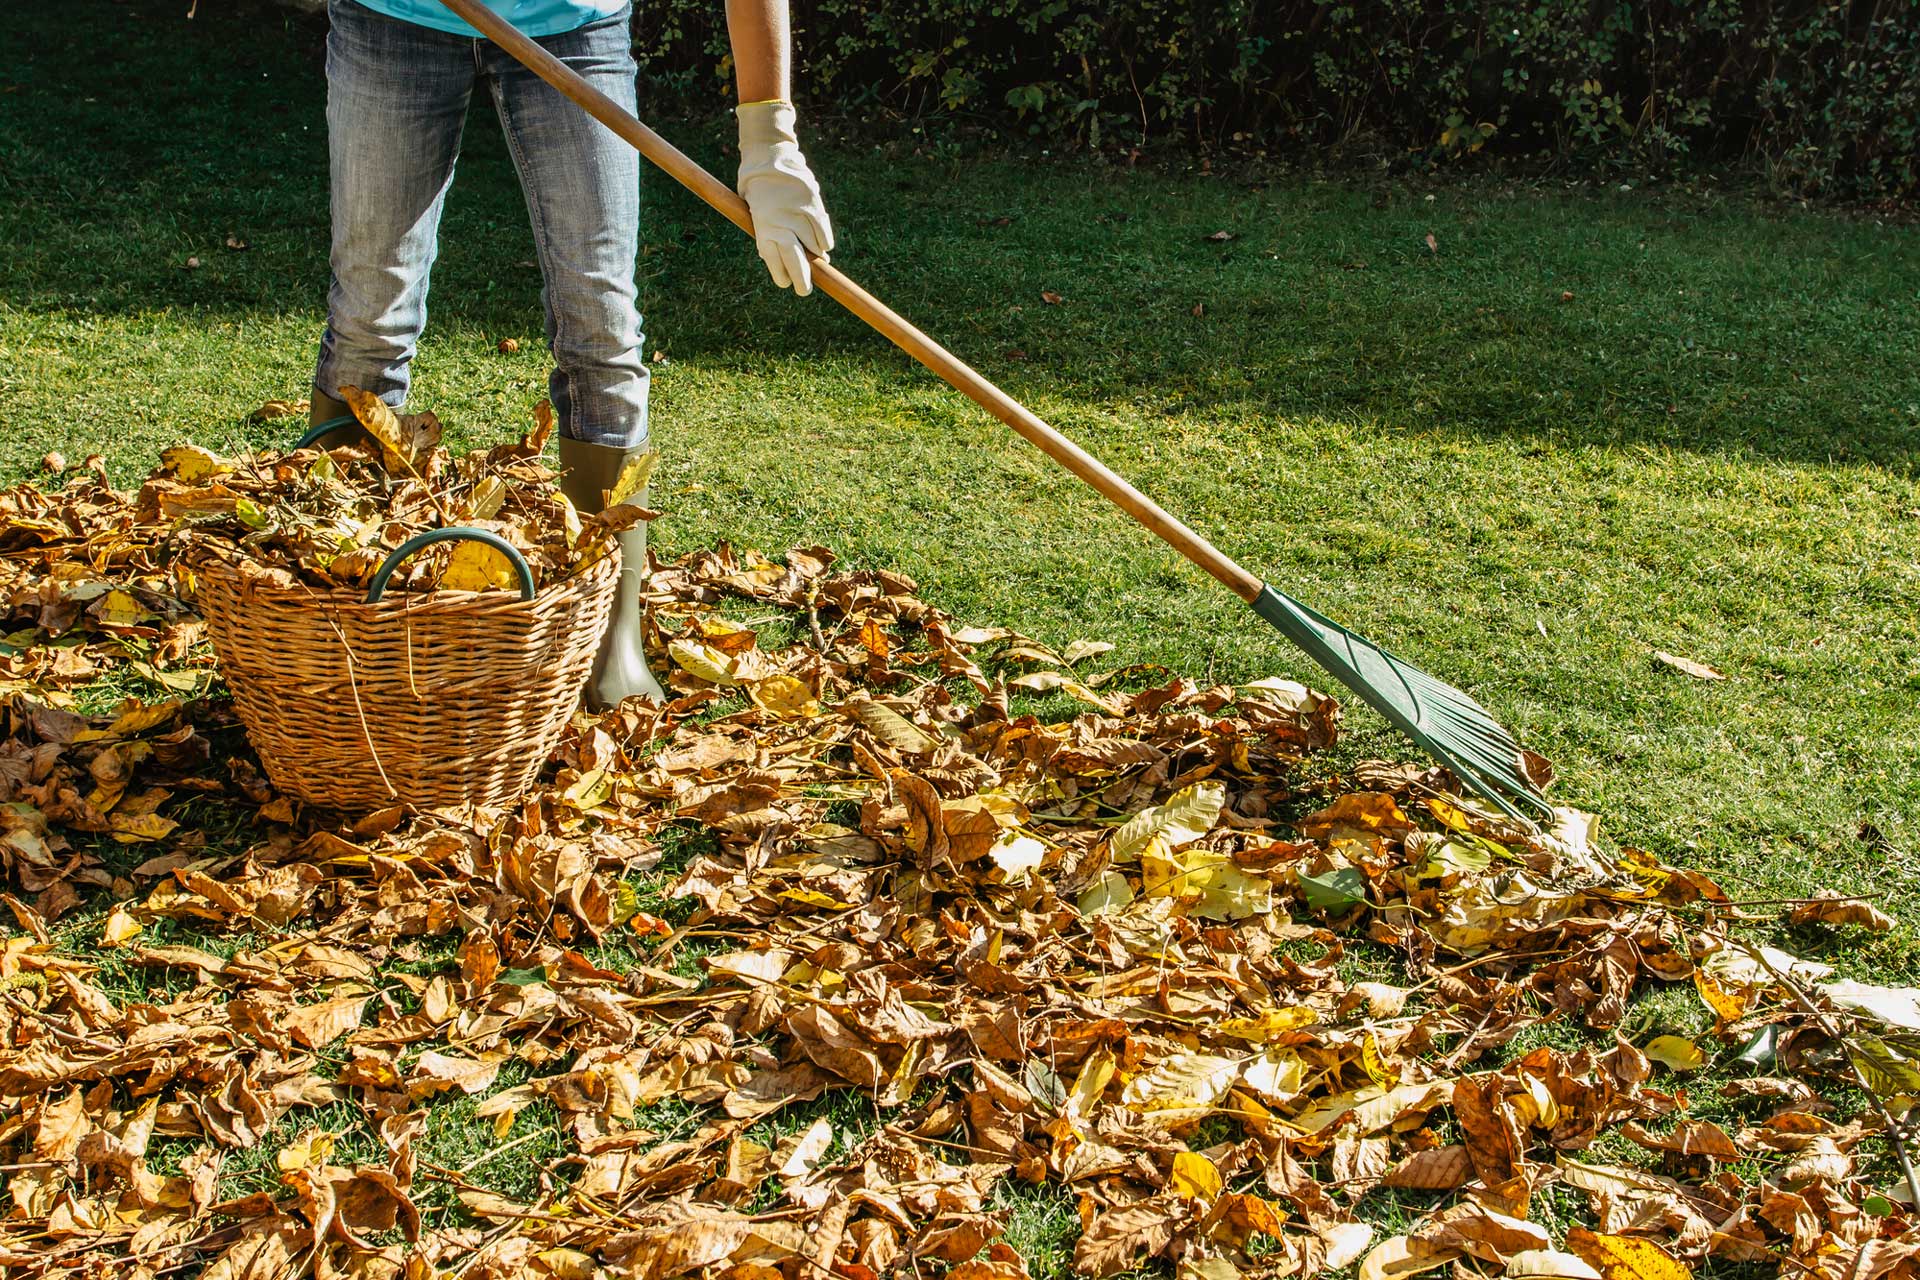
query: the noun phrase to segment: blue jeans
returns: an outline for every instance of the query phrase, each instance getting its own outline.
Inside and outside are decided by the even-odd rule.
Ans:
[[[555,363],[549,386],[559,429],[566,437],[621,448],[641,448],[648,437],[648,383],[634,275],[638,245],[639,161],[633,149],[489,41],[446,33],[382,16],[351,0],[331,0],[326,64],[332,200],[332,285],[315,378],[316,388],[335,397],[343,384],[369,389],[397,408],[404,403],[426,303],[442,207],[452,181],[470,96],[477,83],[491,92],[525,196],[543,277],[546,334]],[[616,102],[634,107],[636,70],[630,47],[629,9],[539,42]]]

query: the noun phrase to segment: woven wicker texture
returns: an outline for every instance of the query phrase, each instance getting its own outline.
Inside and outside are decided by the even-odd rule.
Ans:
[[[511,803],[529,788],[577,704],[609,616],[618,570],[618,552],[526,601],[509,592],[392,593],[370,605],[357,593],[263,583],[214,558],[196,560],[197,601],[250,740],[276,789],[314,805],[360,813],[398,802],[417,807]]]

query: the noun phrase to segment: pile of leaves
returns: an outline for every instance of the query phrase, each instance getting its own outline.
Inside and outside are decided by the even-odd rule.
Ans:
[[[134,514],[139,523],[167,528],[190,566],[214,557],[272,585],[365,590],[388,555],[416,534],[439,528],[470,527],[498,534],[519,551],[531,569],[536,589],[571,575],[606,554],[612,535],[656,514],[630,501],[645,489],[655,455],[640,455],[628,464],[596,513],[582,517],[554,483],[557,473],[541,459],[555,422],[549,404],[539,405],[534,427],[516,441],[455,457],[440,443],[442,427],[433,413],[400,416],[371,393],[349,386],[341,388],[364,432],[333,448],[258,453],[229,461],[192,444],[173,447],[141,489]],[[508,558],[483,542],[469,540],[438,543],[401,564],[389,589],[403,591],[514,589],[518,582]]]
[[[1855,1280],[1914,1274],[1920,1230],[1881,1117],[1920,1092],[1915,993],[1849,983],[1734,932],[1748,915],[1705,876],[1605,842],[1575,810],[1541,833],[1481,810],[1438,771],[1385,761],[1332,769],[1340,708],[1290,680],[1209,686],[1156,668],[1093,669],[1108,645],[1053,647],[999,628],[960,626],[901,576],[796,547],[780,563],[721,545],[652,572],[652,628],[670,698],[575,718],[537,792],[505,811],[308,813],[266,788],[215,694],[83,713],[24,673],[4,696],[0,836],[15,929],[0,952],[0,1262],[22,1274],[423,1277],[1026,1278],[1029,1260],[1004,1237],[1020,1195],[1051,1194],[1079,1220],[1071,1266],[1092,1277],[1157,1266],[1196,1280],[1340,1271],[1667,1280],[1712,1259]],[[0,546],[18,624],[94,583],[132,592],[177,520],[91,477],[55,495],[0,494],[43,524]],[[1710,1036],[1648,1035],[1631,1017],[1648,987],[1694,992]],[[1886,927],[1870,904],[1833,898],[1795,905],[1795,919],[1837,928]],[[451,1115],[490,1134],[481,1155],[449,1165],[435,1141]],[[538,1176],[513,1189],[488,1181],[509,1154],[538,1150]],[[1686,1088],[1711,1053],[1740,1066],[1714,1098]],[[188,625],[180,602],[137,596],[170,627]],[[91,662],[124,641],[99,621]]]

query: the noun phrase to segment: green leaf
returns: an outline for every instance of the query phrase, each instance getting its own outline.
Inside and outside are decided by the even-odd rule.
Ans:
[[[502,970],[495,979],[498,983],[523,987],[545,983],[548,979],[543,966],[528,968]]]
[[[1135,894],[1125,876],[1116,870],[1109,868],[1103,872],[1100,878],[1080,894],[1077,903],[1078,909],[1083,916],[1096,916],[1108,914],[1121,909],[1134,900]]]
[[[1040,1058],[1030,1058],[1027,1062],[1023,1074],[1023,1083],[1030,1094],[1050,1110],[1058,1111],[1067,1099],[1067,1090],[1060,1078]]]
[[[1441,878],[1449,874],[1484,870],[1492,863],[1493,855],[1479,845],[1491,843],[1467,836],[1445,840],[1432,849],[1423,861],[1416,874],[1417,879]]]
[[[1320,875],[1300,874],[1298,880],[1309,908],[1331,915],[1341,914],[1366,901],[1366,881],[1364,875],[1356,868],[1339,868]]]
[[[1770,1023],[1761,1029],[1748,1043],[1735,1060],[1757,1071],[1770,1070],[1776,1058],[1777,1027]]]
[[[1894,1211],[1895,1207],[1894,1203],[1886,1197],[1878,1194],[1871,1194],[1862,1201],[1862,1208],[1866,1213],[1876,1216],[1883,1217],[1891,1215]]]
[[[1900,1095],[1920,1093],[1920,1067],[1911,1056],[1880,1038],[1861,1032],[1848,1037],[1843,1041],[1872,1091],[1883,1099]]]
[[[235,500],[235,517],[247,528],[255,530],[264,529],[268,523],[267,515],[259,505],[247,497],[241,496]]]

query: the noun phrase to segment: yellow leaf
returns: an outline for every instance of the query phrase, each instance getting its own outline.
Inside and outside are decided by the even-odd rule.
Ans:
[[[1311,1025],[1318,1021],[1318,1016],[1311,1008],[1292,1006],[1267,1010],[1253,1017],[1230,1018],[1219,1022],[1215,1028],[1219,1033],[1261,1044],[1271,1041],[1283,1033]]]
[[[1126,1084],[1122,1098],[1134,1110],[1146,1113],[1195,1113],[1195,1117],[1212,1109],[1238,1079],[1242,1065],[1240,1060],[1205,1054],[1175,1053],[1161,1060]]]
[[[1205,835],[1217,821],[1224,802],[1224,786],[1215,782],[1202,782],[1181,791],[1165,804],[1136,815],[1113,834],[1110,853],[1118,861],[1138,855],[1141,863],[1143,893],[1148,896],[1169,896],[1182,900],[1192,914],[1211,919],[1236,920],[1266,913],[1272,906],[1271,882],[1238,869],[1225,855],[1209,849],[1182,849]]]
[[[834,1130],[827,1117],[819,1117],[799,1138],[790,1138],[782,1143],[774,1154],[777,1170],[783,1178],[803,1178],[824,1158],[834,1141]]]
[[[174,717],[182,705],[178,700],[169,699],[150,704],[130,703],[119,713],[103,733],[108,737],[124,737],[143,732],[165,723]]]
[[[184,483],[197,483],[234,470],[233,464],[198,446],[188,444],[176,446],[161,452],[163,467],[172,471],[175,477]]]
[[[142,931],[143,926],[122,907],[115,906],[104,925],[99,945],[103,947],[115,947],[123,945]]]
[[[781,899],[807,906],[830,910],[840,910],[848,908],[851,904],[842,901],[820,891],[797,887],[783,890],[776,896]]]
[[[1223,1180],[1217,1166],[1205,1156],[1191,1151],[1180,1151],[1174,1156],[1169,1188],[1182,1199],[1210,1201],[1217,1198],[1223,1188]]]
[[[656,451],[648,451],[629,459],[623,466],[612,487],[604,492],[604,506],[609,508],[626,503],[642,494],[647,488],[659,457]]]
[[[470,501],[469,520],[487,520],[495,517],[503,505],[508,492],[507,485],[499,477],[490,475],[481,479],[474,487]]]
[[[754,683],[748,690],[752,701],[770,714],[783,719],[802,719],[817,716],[821,706],[813,697],[807,685],[795,677],[785,674],[772,676]]]
[[[1192,914],[1206,919],[1225,920],[1241,920],[1264,914],[1272,908],[1272,888],[1270,882],[1242,871],[1224,857],[1210,858],[1198,859],[1186,879],[1189,887],[1201,895],[1191,909]]]
[[[1240,1280],[1244,1274],[1236,1264],[1224,1255],[1182,1260],[1175,1274],[1175,1280]],[[966,1280],[975,1280],[970,1275]]]
[[[1010,687],[1042,692],[1061,691],[1110,715],[1121,714],[1120,706],[1067,674],[1057,671],[1037,671],[1008,680]]]
[[[703,643],[682,639],[675,639],[669,642],[669,655],[676,664],[694,676],[711,684],[734,687],[742,683],[734,673],[732,660],[725,654]]]
[[[867,698],[858,698],[846,704],[844,709],[866,728],[889,745],[908,754],[926,754],[938,746],[938,740],[887,706]]]
[[[382,448],[384,464],[390,469],[400,467],[411,469],[411,458],[407,432],[393,410],[376,395],[355,386],[339,387],[340,396],[349,406],[359,423]]]
[[[1574,1226],[1568,1232],[1566,1242],[1569,1249],[1597,1269],[1605,1280],[1691,1280],[1692,1270],[1687,1264],[1672,1257],[1659,1245],[1648,1239],[1598,1233],[1581,1226]]]
[[[562,793],[562,800],[581,811],[592,810],[607,800],[614,788],[614,779],[604,770],[597,769],[588,771]]]
[[[325,1130],[316,1128],[307,1131],[279,1151],[275,1158],[278,1167],[284,1174],[326,1164],[335,1143],[335,1134]]]
[[[567,545],[578,547],[584,538],[585,528],[579,513],[564,493],[555,491],[551,496],[561,509],[563,527],[565,531]]]
[[[116,813],[109,815],[108,820],[112,836],[115,841],[122,844],[162,840],[171,835],[178,825],[175,821],[152,813],[143,813],[125,816]]]
[[[1400,1072],[1388,1064],[1380,1052],[1377,1037],[1370,1032],[1363,1038],[1361,1060],[1362,1068],[1374,1083],[1384,1088],[1390,1087],[1397,1083]]]
[[[1262,1098],[1279,1105],[1288,1103],[1300,1093],[1306,1082],[1307,1068],[1303,1059],[1291,1049],[1270,1048],[1263,1054],[1246,1063],[1242,1069],[1241,1078],[1246,1087]]]
[[[1225,798],[1224,785],[1217,782],[1201,782],[1186,788],[1161,805],[1141,810],[1115,831],[1110,842],[1111,857],[1116,861],[1130,861],[1151,852],[1162,856],[1207,834],[1218,820]]]
[[[142,620],[153,616],[128,592],[116,589],[109,592],[91,612],[96,621],[105,627],[125,627],[137,625]]]
[[[456,543],[439,585],[442,590],[469,591],[483,591],[491,589],[517,589],[519,584],[515,568],[505,555],[494,547],[476,540],[466,539]]]
[[[1135,895],[1126,877],[1117,870],[1108,867],[1093,884],[1081,893],[1077,901],[1077,908],[1083,916],[1100,916],[1120,910],[1133,901]]]
[[[1091,1052],[1080,1067],[1064,1108],[1067,1113],[1082,1120],[1090,1119],[1117,1071],[1117,1063],[1112,1051],[1103,1045]]]
[[[1632,848],[1625,848],[1620,851],[1617,861],[1619,868],[1634,880],[1643,893],[1649,896],[1656,895],[1672,877],[1673,872],[1644,851]]]
[[[1673,1035],[1662,1035],[1648,1042],[1642,1049],[1647,1057],[1676,1071],[1690,1071],[1699,1069],[1706,1064],[1706,1055],[1696,1045],[1682,1037]]]

